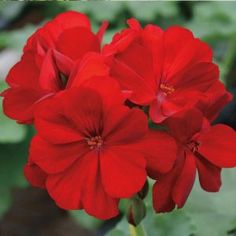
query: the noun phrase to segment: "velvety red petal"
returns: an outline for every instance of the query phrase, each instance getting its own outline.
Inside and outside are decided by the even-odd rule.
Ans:
[[[212,59],[212,52],[210,48],[204,43],[198,39],[194,39],[192,32],[188,30],[178,26],[172,26],[167,29],[164,34],[165,61],[164,68],[164,75],[163,73],[164,79],[166,76],[170,77],[188,67],[189,65],[197,63],[202,61],[203,62],[205,61],[210,62]]]
[[[151,178],[156,178],[159,173],[165,173],[169,171],[170,171],[173,166],[177,156],[177,146],[175,140],[169,135],[165,132],[161,131],[151,131],[151,130],[147,132],[146,136],[141,139],[138,141],[132,144],[128,144],[127,147],[128,146],[130,150],[134,149],[138,151],[144,155],[146,160],[147,160],[147,170]]]
[[[143,28],[141,26],[137,19],[133,18],[131,18],[127,20],[127,23],[131,29],[139,30]]]
[[[25,53],[22,58],[18,63],[14,65],[7,76],[6,81],[11,87],[14,87],[21,86],[24,88],[28,88],[35,89],[39,88],[39,84],[38,80],[40,73],[40,71],[38,67],[35,62],[33,53],[28,52],[30,53]]]
[[[133,70],[124,63],[121,61],[114,58],[111,67],[111,76],[117,80],[121,86],[122,89],[127,90],[131,90],[132,92],[130,99],[132,101],[138,104],[143,105],[148,105],[154,98],[155,100],[155,88],[153,88],[147,83],[146,83],[144,79]]]
[[[194,135],[201,130],[203,122],[203,116],[201,112],[196,109],[189,109],[191,110],[186,110],[178,113],[171,117],[166,122],[172,135],[180,142],[183,143],[187,143],[185,142],[190,141],[193,136]]]
[[[198,172],[200,184],[202,188],[206,191],[211,192],[218,192],[220,188],[221,184],[221,168],[218,167],[214,165],[208,161],[203,157],[199,154],[195,155],[197,156],[196,161]]]
[[[146,133],[148,128],[147,118],[145,114],[140,110],[136,108],[130,109],[121,106],[114,109],[113,109],[108,113],[106,114],[104,118],[104,122],[103,135],[108,145],[115,145],[131,143],[137,141],[145,136]]]
[[[130,68],[139,78],[139,79],[144,80],[148,87],[149,86],[154,90],[156,90],[157,86],[156,78],[153,72],[153,63],[152,56],[148,49],[141,45],[141,44],[133,42],[126,50],[119,54],[115,56],[117,60],[121,62]]]
[[[185,90],[195,90],[204,92],[205,91],[214,83],[218,80],[219,76],[219,71],[218,67],[214,64],[209,62],[201,62],[194,64],[187,67],[187,68],[184,72],[176,74],[175,76],[168,78],[168,82],[172,84],[176,90],[177,93],[181,93]]]
[[[79,12],[73,11],[68,11],[60,14],[51,21],[47,23],[33,34],[28,40],[26,45],[24,48],[24,52],[35,48],[35,44],[40,37],[44,42],[44,46],[49,47],[55,47],[55,43],[58,37],[64,30],[76,27],[84,27],[90,30],[91,30],[90,22],[88,18],[85,14]]]
[[[40,168],[34,163],[33,162],[29,162],[25,165],[24,170],[24,175],[25,177],[31,185],[36,187],[45,188],[45,184],[47,176],[47,174]]]
[[[98,39],[95,34],[92,33],[89,29],[82,27],[78,27],[74,28],[71,28],[66,30],[61,33],[57,41],[57,45],[56,46],[57,50],[73,59],[74,60],[79,60],[84,56],[86,52],[91,51],[99,52],[100,50],[100,44]]]
[[[107,21],[103,21],[102,24],[99,29],[96,35],[98,38],[100,43],[102,43],[102,40],[107,28],[109,24],[109,22]]]
[[[143,156],[138,152],[136,152],[127,148],[117,147],[108,148],[101,153],[101,170],[102,182],[106,192],[110,195],[117,198],[126,198],[130,197],[141,190],[146,180],[146,172],[145,170],[146,162]]]
[[[235,167],[236,165],[236,132],[231,128],[225,125],[220,124],[218,125],[212,126],[208,131],[208,132],[202,134],[199,140],[200,144],[199,151],[199,153],[203,156],[210,162],[215,165],[219,167]]]
[[[166,174],[164,174],[157,176],[157,180],[153,187],[153,206],[156,212],[159,213],[163,212],[163,213],[172,211],[175,207],[175,203],[172,198],[172,192],[180,172],[182,168],[183,162],[181,161],[177,163],[176,164],[172,170]]]
[[[63,101],[64,100],[58,97],[56,98],[50,99],[41,103],[37,110],[36,114],[35,123],[36,129],[41,137],[42,137],[46,140],[51,143],[58,144],[75,142],[83,139],[83,138],[74,124],[72,119],[71,120],[62,113],[64,109],[62,105]]]
[[[43,61],[39,78],[38,78],[40,85],[41,88],[47,91],[57,92],[58,91],[61,89],[61,83],[60,78],[58,74],[58,70],[57,70],[55,62],[53,57],[52,50],[49,50],[46,55]]]
[[[77,162],[64,172],[56,175],[50,175],[47,180],[47,184],[46,185],[50,195],[56,202],[59,206],[65,209],[79,209],[83,208],[90,214],[98,218],[103,219],[112,218],[118,214],[118,209],[117,207],[118,203],[116,199],[110,197],[105,193],[100,181],[100,173],[97,152],[91,152],[85,156]]]
[[[65,99],[63,100],[63,104],[66,116],[66,117],[70,119],[72,123],[83,137],[90,137],[92,133],[99,135],[101,132],[102,125],[103,107],[103,103],[102,98],[97,91],[88,87],[81,87],[79,88],[71,88],[65,95]]]
[[[52,174],[58,173],[63,171],[73,164],[74,162],[90,151],[88,144],[85,141],[81,142],[76,142],[69,144],[61,144],[57,145],[55,144],[51,144],[47,142],[38,136],[35,136],[32,141],[31,143],[30,150],[30,159],[40,167],[41,169],[47,173]]]
[[[186,156],[184,162],[183,167],[179,176],[176,182],[172,192],[172,197],[175,203],[177,204],[178,208],[182,208],[184,205],[192,189],[194,183],[196,172],[196,165],[194,157],[190,153],[186,153]]]
[[[85,185],[84,192],[83,204],[84,208],[87,213],[100,219],[105,220],[114,217],[119,214],[118,205],[118,199],[110,195],[105,189],[106,189],[104,185],[103,180],[102,174],[103,174],[102,164],[100,162],[100,166],[99,167],[98,159],[94,158],[94,155],[90,155],[86,157],[91,160],[88,160],[90,163],[90,169],[87,176],[86,181],[87,184]],[[100,160],[101,161],[101,157]]]
[[[232,94],[229,93],[226,89],[223,83],[218,80],[209,88],[205,94],[205,97],[202,98],[201,101],[198,102],[197,107],[197,108],[201,110],[206,118],[210,121],[212,121],[217,117],[219,113],[227,103],[229,103],[232,99]]]
[[[43,96],[43,94],[39,91],[27,88],[26,89],[19,87],[15,88],[11,88],[7,90],[4,94],[3,105],[3,110],[6,115],[11,118],[21,123],[32,123],[32,122],[34,118],[34,109],[37,104],[36,104]]]
[[[156,75],[156,79],[158,82],[161,77],[161,71],[163,67],[164,59],[163,61],[164,56],[163,37],[163,35],[164,31],[159,27],[158,26],[149,24],[144,29],[142,33],[142,40],[144,44],[150,51],[152,55],[153,64],[153,68],[154,74]]]
[[[53,55],[55,59],[55,62],[59,71],[66,76],[70,77],[69,76],[72,71],[74,67],[74,61],[65,55],[61,53],[56,50],[53,50]]]
[[[153,187],[153,207],[157,214],[158,213],[164,213],[172,211],[175,207],[175,203],[172,199],[171,193],[172,183],[174,177],[169,175],[169,176],[164,179],[160,179],[157,181],[156,182]]]
[[[170,171],[173,166],[176,159],[177,152],[177,148],[175,140],[166,133],[165,132],[157,131],[150,131],[142,142],[141,140],[139,146],[145,147],[144,148],[142,152],[146,154],[145,155],[147,161],[147,165],[148,171],[151,171],[151,173],[157,172],[161,173],[165,173],[169,171]]]
[[[74,69],[70,76],[69,81],[69,82],[66,87],[78,87],[88,80],[88,79],[100,77],[108,77],[109,73],[109,67],[105,64],[104,59],[100,54],[92,52],[88,52],[83,58],[77,65]]]

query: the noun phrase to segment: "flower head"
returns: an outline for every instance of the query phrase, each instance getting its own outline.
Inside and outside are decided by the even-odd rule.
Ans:
[[[83,208],[90,214],[102,219],[110,218],[118,214],[118,202],[120,198],[129,198],[141,190],[146,180],[146,164],[152,162],[158,162],[158,158],[163,158],[163,166],[160,171],[170,170],[173,165],[176,150],[174,142],[168,135],[160,135],[174,146],[169,148],[171,153],[168,159],[160,153],[152,153],[153,149],[157,150],[156,146],[160,137],[158,132],[154,134],[149,133],[145,114],[139,109],[130,109],[123,105],[124,99],[116,80],[99,78],[99,80],[89,80],[82,86],[71,88],[44,102],[38,109],[36,113],[35,123],[38,135],[33,139],[30,150],[30,162],[46,173],[45,186],[50,195],[60,207],[67,209],[79,209]],[[27,178],[31,183],[30,170],[26,169],[25,173]],[[151,148],[146,151],[146,147]]]
[[[87,52],[100,52],[101,40],[107,24],[105,21],[98,33],[94,34],[91,30],[90,22],[87,16],[81,13],[69,11],[59,15],[54,19],[47,23],[30,37],[25,46],[23,55],[21,59],[10,71],[6,79],[6,81],[10,87],[1,95],[4,97],[3,106],[5,114],[11,118],[16,120],[21,123],[32,123],[34,118],[33,114],[36,106],[39,102],[65,88],[69,79],[69,77],[74,67],[75,62],[79,63]]]
[[[180,209],[185,203],[194,183],[196,172],[197,170],[201,187],[206,191],[213,192],[219,191],[221,184],[221,180],[220,173],[222,168],[236,167],[236,159],[235,155],[236,149],[236,132],[228,126],[219,124],[219,125],[210,126],[208,121],[203,116],[201,112],[195,109],[181,112],[166,120],[171,133],[175,138],[178,145],[178,152],[176,162],[172,170],[165,174],[158,174],[155,176],[157,180],[153,188],[153,197],[154,207],[157,212],[164,212],[171,211],[177,205]]]
[[[147,25],[143,30],[135,18],[128,20],[129,28],[115,35],[111,43],[104,47],[103,53],[107,58],[107,62],[111,68],[111,76],[115,78],[121,85],[124,90],[129,90],[132,92],[129,98],[133,103],[145,106],[150,106],[149,113],[151,118],[154,122],[159,123],[176,113],[184,109],[193,107],[201,99],[212,84],[218,80],[219,74],[218,67],[212,63],[212,51],[205,43],[194,37],[190,31],[184,28],[177,26],[171,26],[165,31],[154,25]]]

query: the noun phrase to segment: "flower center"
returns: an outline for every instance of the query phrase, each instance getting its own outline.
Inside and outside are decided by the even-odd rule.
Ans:
[[[88,144],[90,149],[99,148],[102,146],[103,142],[102,137],[100,136],[94,136],[96,137],[86,138],[86,140]]]
[[[193,153],[197,152],[199,148],[200,143],[196,141],[193,140],[191,141],[187,144],[187,148]]]
[[[61,84],[61,88],[62,90],[65,89],[65,88],[67,84],[68,80],[67,76],[62,73],[59,73],[60,82]]]
[[[175,90],[173,86],[170,86],[163,83],[161,83],[160,86],[160,88],[164,93],[166,95],[172,94]]]

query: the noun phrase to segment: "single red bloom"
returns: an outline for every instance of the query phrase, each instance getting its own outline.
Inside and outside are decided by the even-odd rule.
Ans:
[[[38,134],[32,141],[30,151],[30,161],[39,167],[47,175],[45,185],[50,195],[61,208],[68,209],[84,209],[88,213],[100,219],[112,218],[118,214],[118,203],[120,198],[129,198],[141,190],[146,180],[146,165],[153,163],[160,172],[169,171],[173,165],[176,155],[176,149],[174,140],[166,134],[149,132],[147,118],[141,110],[135,108],[131,109],[123,105],[124,99],[116,81],[111,79],[94,78],[77,87],[73,87],[58,94],[54,98],[46,100],[38,107],[35,116],[35,123]],[[171,145],[168,151],[168,157],[163,156],[167,151],[162,151],[166,146],[157,145],[160,139]],[[31,183],[31,176],[29,170],[25,172],[27,178]],[[39,182],[43,179],[39,176]]]
[[[179,147],[177,159],[174,167],[168,174],[157,174],[156,177],[157,181],[153,188],[153,201],[154,207],[157,212],[167,212],[174,209],[176,204],[180,209],[185,203],[194,183],[196,172],[197,170],[201,187],[206,191],[213,192],[219,191],[221,184],[221,168],[228,168],[236,166],[236,134],[233,129],[225,125],[219,124],[212,126],[211,127],[200,111],[196,109],[192,109],[178,113],[167,121],[171,133],[175,138]]]
[[[111,43],[104,47],[103,53],[107,58],[107,62],[111,68],[111,76],[115,78],[121,85],[123,89],[133,91],[129,99],[136,104],[146,106],[150,106],[149,113],[152,120],[157,123],[161,122],[172,115],[188,107],[193,107],[198,102],[213,83],[218,80],[219,74],[218,67],[212,63],[212,51],[205,43],[194,37],[190,31],[184,28],[177,26],[170,27],[165,31],[154,25],[147,25],[143,30],[136,19],[130,19],[128,22],[129,28],[115,35]]]
[[[4,97],[3,106],[5,114],[11,118],[16,120],[20,123],[32,123],[34,110],[38,102],[48,97],[65,88],[68,79],[75,63],[79,63],[87,52],[100,52],[101,40],[107,26],[107,22],[104,23],[97,34],[92,33],[89,20],[85,14],[72,11],[68,11],[59,15],[54,19],[46,24],[32,35],[27,42],[21,59],[10,71],[6,79],[6,81],[10,87],[1,95]]]

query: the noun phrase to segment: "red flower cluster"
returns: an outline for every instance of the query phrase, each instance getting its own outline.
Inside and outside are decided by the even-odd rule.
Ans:
[[[231,100],[231,96],[220,81],[218,68],[212,61],[212,51],[206,44],[194,37],[190,31],[176,25],[165,30],[153,25],[148,25],[143,29],[135,18],[128,20],[129,28],[115,35],[110,43],[101,48],[101,41],[108,22],[104,22],[96,35],[91,30],[89,19],[84,14],[70,11],[62,14],[43,26],[30,37],[24,49],[22,58],[10,71],[6,80],[10,88],[2,93],[4,111],[6,115],[20,123],[34,124],[37,132],[31,143],[29,159],[24,170],[25,176],[33,186],[45,188],[58,205],[65,209],[83,209],[89,214],[101,219],[107,219],[119,215],[118,204],[121,199],[130,198],[138,194],[144,187],[148,176],[156,180],[153,189],[153,204],[156,212],[165,212],[183,206],[192,188],[197,170],[202,188],[207,191],[218,191],[221,184],[220,174],[221,168],[236,167],[236,133],[229,126],[210,124],[217,116],[221,109]],[[147,125],[153,123],[160,128],[151,130]]]

